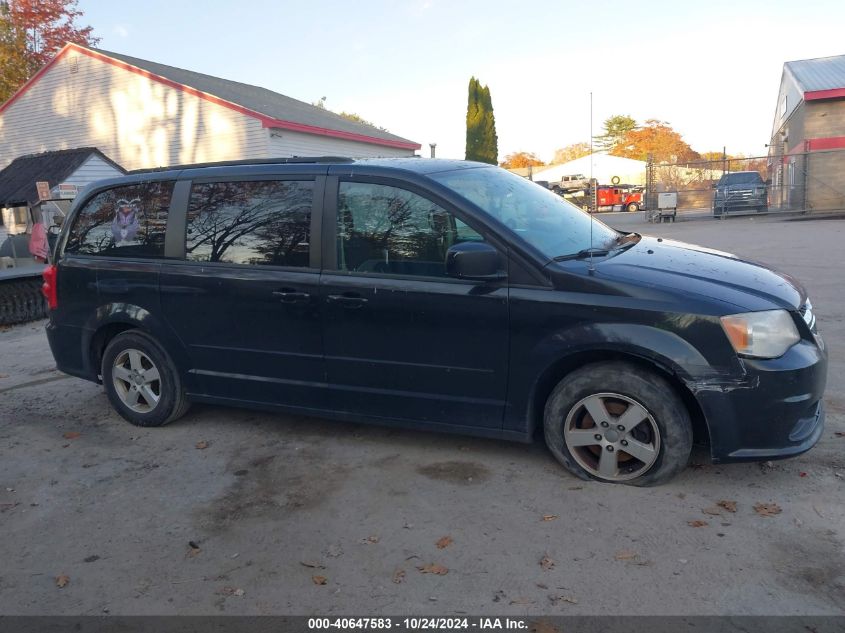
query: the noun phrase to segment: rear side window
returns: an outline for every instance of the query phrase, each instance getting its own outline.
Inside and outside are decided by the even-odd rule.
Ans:
[[[77,213],[64,252],[77,254],[129,257],[163,257],[167,217],[174,184],[171,180],[133,184],[106,190],[96,195]]]
[[[308,267],[310,254],[310,224],[314,193],[314,181],[237,181],[194,184],[192,188],[187,218],[186,257],[189,261],[230,263],[235,264]]]

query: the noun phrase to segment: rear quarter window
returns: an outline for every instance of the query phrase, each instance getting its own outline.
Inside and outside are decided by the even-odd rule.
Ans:
[[[65,249],[66,253],[88,255],[131,257],[163,257],[167,218],[174,185],[173,181],[159,181],[120,186],[100,192],[87,202],[74,218]]]

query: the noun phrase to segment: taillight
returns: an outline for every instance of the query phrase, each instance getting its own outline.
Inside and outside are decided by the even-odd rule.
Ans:
[[[57,266],[53,265],[48,265],[44,270],[42,274],[44,281],[42,285],[42,293],[46,299],[50,310],[56,309],[58,305],[57,286]]]

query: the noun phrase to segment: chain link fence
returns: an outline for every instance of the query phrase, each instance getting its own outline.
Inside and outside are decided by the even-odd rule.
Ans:
[[[653,217],[661,212],[659,200],[675,199],[677,211],[707,211],[716,216],[770,212],[805,212],[843,210],[845,206],[845,150],[828,150],[787,154],[775,152],[768,156],[691,161],[680,163],[660,163],[650,160],[647,165],[646,207]],[[676,197],[658,196],[661,193],[673,193]]]

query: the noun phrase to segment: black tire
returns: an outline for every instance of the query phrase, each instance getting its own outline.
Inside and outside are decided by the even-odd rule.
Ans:
[[[0,325],[9,325],[31,321],[47,317],[47,304],[41,292],[42,281],[37,278],[25,278],[23,279],[16,279],[0,282]]]
[[[113,407],[123,418],[135,426],[146,427],[156,427],[165,425],[183,416],[190,406],[190,402],[185,396],[179,375],[174,363],[153,337],[139,330],[130,330],[117,335],[108,343],[103,354],[101,369],[104,388]],[[152,390],[158,389],[158,401],[146,411],[135,410],[125,403],[118,391],[117,383],[131,386],[131,382],[116,379],[114,373],[120,369],[115,367],[115,361],[123,355],[127,355],[129,350],[139,351],[153,368],[157,369],[159,378],[157,384],[153,383]]]
[[[635,212],[639,211],[640,208],[638,203],[632,202],[634,203],[629,203],[626,208],[626,211],[631,212]]]
[[[569,374],[560,381],[547,400],[544,413],[544,427],[546,443],[557,460],[568,470],[582,479],[645,486],[655,485],[667,481],[685,469],[691,452],[693,436],[691,420],[685,405],[673,387],[660,375],[635,364],[617,361],[609,361],[587,365]],[[594,457],[597,464],[593,470],[598,470],[607,445],[579,446],[574,455],[564,438],[566,422],[581,424],[588,419],[586,412],[578,423],[576,411],[586,411],[581,403],[600,396],[605,397],[609,407],[621,401],[613,397],[620,396],[630,401],[629,406],[639,405],[650,416],[629,427],[628,435],[615,432],[621,438],[629,438],[632,444],[655,447],[650,465],[628,454],[619,442],[615,442],[615,457],[618,473],[616,477],[603,477],[581,465]],[[622,421],[627,409],[622,409],[620,414],[611,422],[609,430],[590,426],[572,427],[568,433],[596,432],[595,437],[613,431],[616,422]],[[623,463],[630,472],[624,472],[617,466]],[[601,440],[609,444],[607,435]]]

